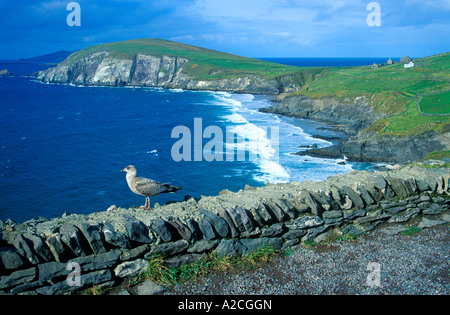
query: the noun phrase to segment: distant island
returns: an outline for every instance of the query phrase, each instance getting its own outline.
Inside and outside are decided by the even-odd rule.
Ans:
[[[128,41],[92,46],[73,53],[57,66],[34,74],[38,80],[51,83],[65,83],[89,86],[132,86],[174,88],[189,90],[208,90],[258,94],[275,95],[278,100],[273,106],[262,110],[267,112],[326,122],[346,133],[348,137],[339,141],[335,146],[319,149],[315,148],[297,153],[304,155],[339,158],[346,154],[349,160],[375,162],[399,162],[403,163],[425,159],[450,159],[450,93],[449,84],[450,52],[415,60],[408,58],[398,64],[387,61],[383,67],[369,65],[361,67],[318,68],[290,66],[238,56],[212,50],[160,39],[138,39]]]

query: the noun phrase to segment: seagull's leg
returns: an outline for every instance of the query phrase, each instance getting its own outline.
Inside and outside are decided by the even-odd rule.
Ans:
[[[142,209],[147,209],[148,210],[149,209],[149,205],[147,205],[148,201],[149,201],[149,197],[147,196],[145,201],[145,205],[140,207]]]

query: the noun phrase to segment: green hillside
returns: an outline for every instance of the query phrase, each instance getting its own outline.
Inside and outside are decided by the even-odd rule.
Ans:
[[[72,63],[97,51],[110,51],[113,57],[127,59],[131,59],[138,54],[162,55],[186,58],[190,61],[183,67],[183,71],[195,79],[210,80],[233,77],[238,77],[251,74],[261,76],[266,79],[270,79],[289,74],[298,73],[302,68],[284,65],[243,57],[199,47],[184,44],[161,39],[138,39],[126,41],[97,45],[86,48],[76,52],[67,59],[64,63]]]
[[[447,53],[414,60],[416,67],[405,69],[403,64],[386,65],[379,68],[373,68],[369,66],[346,68],[328,68],[315,80],[295,93],[306,95],[313,98],[332,97],[343,100],[349,98],[364,97],[369,100],[377,112],[381,112],[389,116],[373,124],[367,131],[375,131],[379,134],[409,135],[431,130],[442,132],[450,129],[450,53]]]

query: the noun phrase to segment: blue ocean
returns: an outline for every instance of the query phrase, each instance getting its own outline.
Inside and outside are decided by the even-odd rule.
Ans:
[[[176,194],[160,195],[151,199],[153,208],[155,203],[164,204],[170,201],[181,201],[188,196],[198,198],[204,195],[216,195],[222,190],[238,191],[248,185],[255,187],[268,183],[313,180],[323,180],[332,175],[348,172],[352,169],[369,169],[373,165],[361,163],[341,163],[337,160],[292,155],[303,146],[329,147],[333,142],[313,138],[312,134],[333,137],[343,136],[325,128],[321,123],[262,113],[258,109],[272,105],[267,96],[221,92],[170,90],[155,88],[134,88],[84,87],[56,84],[43,84],[26,75],[48,67],[41,62],[21,61],[0,61],[0,70],[6,68],[16,76],[0,78],[0,219],[5,220],[10,218],[17,222],[40,217],[52,218],[67,213],[87,214],[105,210],[113,204],[124,208],[143,205],[145,198],[129,191],[122,169],[131,164],[135,165],[139,175],[184,188]],[[192,148],[194,152],[195,123],[200,118],[203,130],[210,126],[229,131],[245,140],[246,159],[205,161],[174,161],[172,150],[181,137],[173,137],[172,131],[179,125],[191,130]],[[336,59],[307,59],[303,65],[340,66]],[[372,64],[374,59],[357,59],[352,65]],[[214,148],[218,155],[230,145],[224,135],[222,148]],[[268,150],[260,150],[255,158],[248,158],[262,144],[268,146]],[[212,140],[201,134],[202,149]],[[288,59],[290,63],[302,64],[302,59]],[[278,138],[276,149],[270,147]],[[286,64],[284,59],[271,60]],[[236,145],[236,157],[240,147]]]

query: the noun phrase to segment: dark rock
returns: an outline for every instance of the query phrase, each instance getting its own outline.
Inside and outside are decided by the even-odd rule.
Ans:
[[[54,234],[47,237],[46,242],[52,254],[57,262],[64,262],[75,256],[73,252],[62,242],[60,234]]]
[[[176,219],[170,220],[167,223],[171,225],[178,233],[182,238],[188,241],[192,238],[192,233],[190,229],[185,225],[181,222],[179,218],[174,218]]]
[[[381,229],[381,232],[390,235],[396,235],[407,230],[407,228],[403,226],[391,226]]]
[[[384,194],[386,199],[391,199],[395,197],[395,193],[391,186],[389,185],[388,185],[385,190],[385,193]]]
[[[224,209],[219,209],[219,216],[224,219],[227,223],[229,227],[231,235],[232,238],[236,238],[239,236],[239,232],[238,231],[234,225],[233,221],[230,216],[228,212]]]
[[[178,268],[179,266],[188,264],[196,261],[202,257],[202,255],[200,254],[185,254],[178,256],[169,258],[164,261],[166,265],[167,265],[174,268]]]
[[[448,211],[448,206],[446,207],[442,205],[436,203],[432,203],[428,208],[423,210],[423,214],[430,215],[434,215],[444,213],[447,209]]]
[[[416,185],[419,191],[422,192],[431,190],[430,186],[427,183],[427,182],[421,179],[415,178]]]
[[[387,200],[383,200],[385,201],[380,202],[380,205],[383,210],[387,210],[387,209],[400,206],[404,206],[406,209],[406,207],[408,203],[406,201],[402,200],[403,201],[394,202]]]
[[[46,262],[54,260],[54,258],[46,244],[42,238],[34,234],[26,234],[25,236],[32,244],[34,250],[37,254],[41,260],[42,262]]]
[[[62,225],[59,229],[60,237],[61,235],[61,240],[67,247],[71,249],[76,256],[85,256],[91,254],[91,250],[89,245],[87,241],[79,229],[75,225],[66,223]]]
[[[299,200],[311,209],[311,213],[318,216],[321,216],[324,210],[321,205],[317,202],[309,192],[305,191],[301,191],[299,195]]]
[[[113,247],[122,248],[131,248],[131,244],[129,240],[126,235],[118,231],[115,231],[114,226],[108,223],[103,223],[102,230],[105,242],[113,246]]]
[[[153,223],[151,226],[152,230],[156,232],[161,238],[164,242],[169,242],[173,240],[174,240],[174,236],[167,222],[160,218],[157,218]]]
[[[335,187],[332,187],[330,190],[331,196],[334,200],[339,206],[342,210],[346,201],[345,197],[340,191],[340,190]]]
[[[219,243],[219,240],[210,240],[212,241],[205,240],[201,240],[197,242],[186,251],[189,253],[202,253],[212,249],[213,248]]]
[[[22,270],[15,271],[8,276],[1,276],[0,279],[0,289],[2,289],[10,287],[15,286],[28,282],[33,281],[36,276],[36,269],[34,266],[33,268]]]
[[[165,243],[153,246],[152,250],[147,254],[144,257],[147,259],[151,257],[153,255],[159,255],[165,257],[169,257],[174,256],[185,251],[189,246],[189,243],[185,240],[179,240],[175,242]]]
[[[291,199],[287,199],[286,201],[296,209],[294,210],[298,213],[296,214],[297,216],[300,214],[309,213],[311,212],[311,208],[304,204],[299,201],[299,200],[293,198]]]
[[[330,196],[328,196],[324,193],[311,193],[311,194],[318,203],[320,203],[320,204],[325,211],[331,210],[340,209],[340,207],[338,203]]]
[[[318,216],[304,216],[297,219],[293,220],[288,223],[286,223],[286,227],[290,229],[306,229],[319,226],[324,224],[324,221]]]
[[[47,262],[49,263],[39,264],[38,269],[39,281],[45,282],[46,281],[63,276],[67,276],[72,270],[67,270],[67,268],[68,264],[64,263],[56,262]]]
[[[320,226],[312,228],[307,230],[307,234],[306,235],[302,237],[302,242],[313,240],[318,236],[323,233],[327,232],[330,228],[330,226],[326,225],[322,225],[324,226]]]
[[[421,210],[420,208],[411,208],[407,209],[403,212],[399,214],[394,215],[387,221],[390,223],[398,223],[405,222],[415,217],[419,214],[420,214]]]
[[[127,222],[125,226],[130,240],[139,243],[151,244],[155,241],[151,236],[150,238],[150,233],[149,229],[143,222],[135,220],[131,220]],[[152,226],[153,230],[154,230],[159,234],[154,227],[155,226]],[[162,222],[162,219],[158,219],[156,220],[161,220]],[[161,238],[164,238],[161,236],[160,234]],[[168,223],[163,222],[166,224]]]
[[[359,217],[362,217],[366,215],[366,211],[361,209],[356,209],[358,210],[353,210],[345,211],[343,212],[343,216],[344,220],[353,220]]]
[[[12,243],[20,254],[21,255],[29,260],[31,264],[37,264],[41,262],[41,260],[35,252],[33,248],[33,246],[30,241],[26,239],[21,235],[19,234]]]
[[[238,214],[240,217],[242,223],[243,223],[245,230],[246,231],[250,233],[254,231],[255,227],[251,218],[250,217],[251,214],[249,215],[248,211],[240,206],[237,206],[235,210]]]
[[[69,262],[77,262],[80,266],[82,271],[100,270],[103,269],[111,268],[117,264],[121,260],[119,260],[122,255],[122,250],[113,250],[108,252],[104,253],[87,256],[83,257],[79,257],[72,260]]]
[[[282,210],[280,206],[273,201],[271,200],[264,202],[265,207],[269,209],[275,215],[277,222],[283,222],[287,220],[288,218],[288,217]]]
[[[242,245],[247,248],[242,253],[242,255],[247,255],[258,249],[269,246],[277,250],[280,250],[283,243],[283,239],[281,238],[258,238],[252,239],[246,238],[248,239],[241,239],[240,241]]]
[[[81,223],[77,225],[77,226],[83,234],[88,242],[94,254],[98,254],[105,253],[106,249],[103,243],[102,238],[100,232],[100,227],[97,225],[92,225],[85,223]]]
[[[206,219],[210,222],[217,234],[222,237],[226,237],[229,235],[230,231],[229,225],[227,223],[224,219],[217,215],[216,215],[209,211],[202,209],[200,209],[200,213],[204,215]]]
[[[369,223],[386,220],[390,218],[391,216],[392,215],[384,214],[382,215],[376,216],[372,216],[368,215],[363,217],[358,218],[354,221],[358,224],[364,224]]]
[[[375,187],[376,186],[370,183],[365,183],[365,185],[364,187],[368,192],[373,199],[377,202],[381,201],[384,198],[382,192],[381,194],[380,190]]]
[[[408,196],[410,196],[416,193],[417,189],[417,186],[415,181],[414,178],[406,178],[403,183],[406,189]]]
[[[362,199],[354,190],[347,186],[343,186],[341,189],[341,192],[348,196],[349,198],[357,208],[363,209],[364,207],[364,203]]]
[[[394,206],[396,207],[391,207],[387,209],[385,209],[386,212],[392,215],[394,215],[398,214],[398,213],[406,210],[406,207],[404,206]]]
[[[340,210],[334,210],[330,211],[326,211],[324,212],[322,217],[326,225],[334,225],[339,223],[343,221],[343,212]]]
[[[263,229],[261,233],[261,237],[274,237],[278,236],[282,234],[286,231],[286,226],[285,228],[284,224],[278,223],[276,224],[275,224]]]
[[[391,186],[396,195],[402,198],[405,198],[409,196],[409,194],[402,180],[397,178],[388,178],[389,185]]]
[[[127,261],[136,259],[140,257],[143,257],[146,253],[150,251],[151,248],[149,244],[145,244],[131,249],[121,249],[122,254],[121,252],[120,259],[122,261]]]
[[[289,202],[288,200],[284,199],[275,199],[277,200],[273,200],[278,204],[282,211],[288,215],[290,219],[294,219],[299,216],[299,211],[297,211],[296,207]],[[306,206],[303,207],[306,208]]]
[[[353,225],[350,225],[345,228],[344,233],[346,233],[351,234],[357,236],[367,231],[365,229],[361,227],[357,227]]]
[[[263,219],[255,208],[256,207],[251,207],[249,211],[250,211],[252,218],[256,225],[260,226],[261,227],[265,225],[264,219]]]
[[[215,250],[215,253],[219,256],[224,256],[243,255],[241,254],[247,250],[247,249],[239,240],[227,239],[222,239]]]
[[[147,269],[149,265],[148,261],[144,259],[138,259],[136,260],[123,262],[114,268],[114,272],[115,276],[120,278],[133,277],[137,276],[139,274]]]
[[[306,230],[298,229],[291,229],[282,236],[285,239],[290,240],[299,239],[303,236],[307,234],[307,232]]]
[[[36,293],[43,295],[56,295],[78,290],[90,286],[94,286],[94,285],[106,282],[112,279],[112,274],[110,270],[100,270],[91,273],[85,274],[81,277],[81,286],[69,286],[66,280],[56,283],[50,286],[46,286],[36,289]]]
[[[367,189],[363,186],[359,185],[357,188],[357,189],[360,194],[362,199],[364,200],[365,204],[370,205],[375,203],[375,201],[370,194]]]
[[[204,219],[201,219],[198,224],[201,231],[205,240],[212,240],[216,238],[216,235],[211,225],[208,220]]]
[[[20,269],[24,266],[26,265],[24,258],[19,254],[15,248],[9,247],[0,247],[0,274],[2,270],[15,270]]]
[[[272,223],[277,223],[277,220],[275,216],[272,211],[261,202],[257,204],[255,210],[257,214],[261,217],[264,223],[263,224],[263,225],[274,224]]]
[[[243,232],[246,231],[243,223],[241,218],[241,214],[231,208],[227,208],[224,210],[226,210],[234,225],[238,230],[239,232]]]
[[[185,220],[188,227],[192,233],[191,239],[193,240],[191,241],[197,241],[202,239],[202,233],[198,224],[195,220],[191,219]]]

